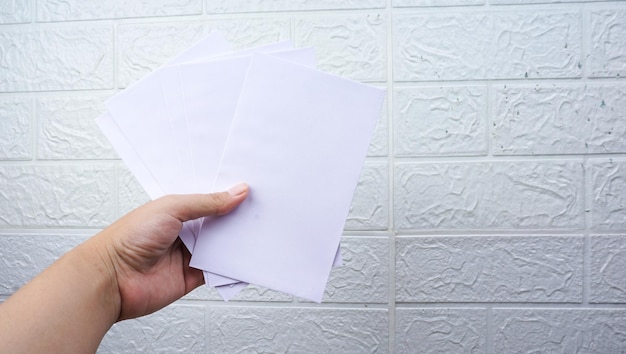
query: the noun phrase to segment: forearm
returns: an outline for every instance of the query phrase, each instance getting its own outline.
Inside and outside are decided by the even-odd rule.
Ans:
[[[202,271],[189,267],[189,253],[182,244],[175,242],[184,222],[202,217],[227,214],[243,201],[248,193],[248,187],[242,183],[227,192],[168,196],[150,202],[128,214],[109,227],[68,253],[18,291],[0,306],[0,353],[30,353],[51,352],[76,353],[95,352],[106,331],[118,320],[143,316],[166,306],[203,283]]]
[[[78,353],[95,352],[101,340],[106,332],[119,316],[120,300],[114,272],[105,252],[99,248],[99,240],[94,237],[66,254],[46,270],[18,291],[0,306],[0,353],[39,352],[73,352]]]

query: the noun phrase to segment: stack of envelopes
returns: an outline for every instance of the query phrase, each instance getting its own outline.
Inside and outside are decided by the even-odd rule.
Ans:
[[[106,102],[107,112],[96,119],[99,126],[152,200],[166,194],[207,193],[225,190],[237,183],[246,182],[250,187],[250,195],[238,208],[226,216],[196,220],[185,223],[179,236],[192,254],[190,265],[204,271],[206,285],[215,287],[226,301],[250,283],[321,303],[331,267],[341,263],[340,238],[371,137],[383,103],[385,91],[317,70],[312,48],[294,49],[290,42],[281,42],[234,52],[220,33],[213,33]]]

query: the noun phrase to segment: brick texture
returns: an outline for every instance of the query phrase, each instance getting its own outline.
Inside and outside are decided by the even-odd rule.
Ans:
[[[105,2],[98,2],[94,3],[77,0],[42,0],[37,2],[37,19],[40,21],[58,21],[81,20],[115,18],[144,17],[187,15],[202,14],[202,0],[174,0],[144,1],[126,2],[122,0],[112,0]]]
[[[323,301],[328,302],[355,303],[384,303],[388,302],[389,286],[389,248],[387,238],[344,237],[341,243],[343,262],[343,266],[334,268],[331,272]]]
[[[115,202],[113,197],[114,185],[114,169],[105,166],[37,165],[19,166],[10,165],[0,167],[0,185],[4,186],[0,192],[0,208],[3,212],[0,218],[0,227],[100,227],[105,226],[114,221]]]
[[[205,329],[205,311],[203,306],[194,306],[174,304],[162,310],[142,318],[129,320],[115,324],[104,338],[98,351],[100,353],[127,353],[150,352],[185,353],[205,353],[205,342],[203,336]]]
[[[533,12],[514,11],[509,12],[438,14],[423,15],[401,14],[394,17],[394,80],[401,81],[486,79],[560,78],[581,76],[580,12]]]
[[[43,97],[36,100],[35,107],[38,120],[39,131],[36,138],[38,149],[38,159],[59,159],[63,160],[84,159],[113,159],[118,158],[112,147],[100,131],[93,119],[105,111],[103,102],[109,95],[101,95],[97,96],[61,97],[54,96],[50,97]]]
[[[394,211],[396,228],[400,230],[423,229],[535,229],[549,228],[580,229],[584,227],[583,196],[581,192],[583,185],[583,167],[581,163],[573,162],[551,162],[522,161],[518,162],[478,163],[400,164],[396,166],[394,186]]]
[[[229,41],[240,47],[256,46],[289,38],[290,25],[289,20],[265,18],[263,19],[251,19],[229,20],[206,22],[179,22],[151,24],[136,24],[120,25],[117,32],[118,58],[118,86],[125,87],[139,79],[159,66],[178,53],[202,38],[213,30],[218,30],[226,35]]]
[[[624,59],[624,54],[626,50],[626,28],[623,21],[626,14],[626,9],[611,9],[602,11],[593,11],[591,14],[591,34],[590,36],[591,48],[588,60],[591,76],[598,77],[622,77],[626,76],[626,63]]]
[[[425,308],[421,309],[399,308],[396,312],[395,332],[396,340],[395,353],[414,353],[417,348],[422,352],[469,353],[480,353],[486,351],[486,335],[487,331],[486,320],[486,311],[482,309],[446,308]]]
[[[318,67],[323,70],[359,80],[372,81],[384,81],[386,77],[386,25],[385,16],[379,13],[369,13],[364,15],[315,17],[297,18],[295,22],[295,41],[298,46],[314,46],[318,59]]]
[[[591,287],[590,301],[596,303],[626,303],[626,280],[623,276],[623,270],[626,265],[626,250],[625,239],[626,235],[621,234],[619,235],[594,235],[591,240]]]
[[[388,182],[388,168],[386,163],[367,163],[363,168],[359,181],[356,188],[352,203],[345,226],[346,230],[385,230],[389,227],[388,218]]]
[[[14,98],[0,98],[0,131],[4,132],[0,136],[0,160],[24,160],[32,158],[32,131],[33,127],[31,99],[22,97],[16,97]]]
[[[32,0],[9,0],[3,1],[0,5],[0,24],[18,23],[29,22],[31,18],[31,11],[30,11]]]
[[[346,1],[336,0],[319,0],[315,1],[297,0],[215,0],[206,0],[207,13],[220,13],[255,12],[278,11],[284,11],[323,10],[358,9],[369,8],[383,8],[386,4],[384,0],[350,0]]]
[[[209,346],[216,353],[239,351],[252,351],[305,352],[309,351],[322,352],[339,352],[346,353],[377,352],[384,353],[388,352],[387,319],[387,311],[379,309],[344,309],[322,308],[318,309],[296,308],[244,307],[210,307],[208,319],[210,324],[209,335],[210,339]]]
[[[626,182],[626,160],[602,159],[594,160],[590,163],[591,193],[591,225],[593,229],[602,230],[626,230]]]
[[[396,266],[396,300],[404,302],[438,302],[442,299],[454,302],[582,302],[582,238],[574,236],[561,237],[557,236],[484,236],[480,237],[421,237],[397,239]]]
[[[16,28],[0,31],[0,49],[3,54],[3,65],[0,65],[0,92],[17,91],[65,90],[88,89],[105,89],[113,87],[113,28],[107,24],[69,24],[65,26],[51,26],[27,28]]]
[[[53,234],[49,233],[45,234],[24,232],[16,233],[1,232],[0,235],[0,279],[0,295],[10,295],[65,253],[88,237],[87,235],[63,234],[59,233]]]
[[[594,353],[618,353],[623,351],[626,346],[626,338],[622,335],[626,329],[625,324],[626,314],[625,310],[560,309],[495,309],[493,314],[494,330],[494,352],[500,353],[507,352],[570,352],[574,351]]]
[[[394,140],[395,156],[429,156],[452,155],[487,155],[487,128],[486,124],[487,96],[485,86],[479,87],[428,87],[399,89],[394,92]]]
[[[494,112],[493,133],[494,153],[499,155],[575,154],[620,153],[626,152],[626,117],[621,109],[626,103],[626,85],[554,85],[544,85],[522,86],[513,85],[497,87],[494,94]]]

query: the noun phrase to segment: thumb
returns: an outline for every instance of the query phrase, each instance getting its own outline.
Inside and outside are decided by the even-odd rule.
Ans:
[[[207,216],[227,214],[240,204],[247,197],[249,189],[246,183],[242,183],[232,187],[227,191],[208,194],[171,195],[159,199],[158,201],[163,204],[169,214],[183,222]]]

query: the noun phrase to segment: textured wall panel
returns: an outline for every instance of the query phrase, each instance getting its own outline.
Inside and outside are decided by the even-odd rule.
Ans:
[[[626,269],[626,235],[598,235],[591,238],[591,264],[590,277],[591,281],[590,290],[590,302],[601,303],[626,303],[626,277],[624,277],[624,269]]]
[[[31,103],[30,98],[22,97],[9,97],[0,99],[0,160],[29,159],[32,157],[32,135],[33,126]]]
[[[18,233],[0,233],[0,295],[10,295],[16,291],[39,273],[72,248],[87,238],[89,235],[53,234],[37,234],[26,232]]]
[[[599,230],[626,230],[626,162],[622,159],[593,160],[590,165],[592,189],[591,192],[591,228]]]
[[[249,285],[229,301],[234,302],[240,301],[261,302],[292,302],[293,298],[292,296],[279,292],[271,290],[255,285]],[[203,285],[185,296],[184,299],[202,300],[223,301],[219,293],[213,288],[210,289]]]
[[[157,352],[166,353],[205,353],[205,307],[174,304],[145,317],[125,321],[115,324],[104,338],[97,353],[153,353]]]
[[[105,111],[103,102],[109,95],[102,95],[92,96],[47,96],[36,99],[35,104],[39,131],[37,137],[38,159],[59,159],[63,160],[82,159],[114,159],[118,157],[109,142],[100,131],[95,122],[95,118]]]
[[[114,196],[114,169],[106,166],[89,166],[31,165],[27,166],[7,165],[0,167],[0,209],[0,227],[14,226],[37,227],[97,227],[106,226],[114,220],[115,207]]]
[[[409,7],[413,6],[417,7],[426,6],[458,6],[477,5],[481,5],[485,4],[485,0],[392,0],[393,7]]]
[[[604,310],[559,308],[561,309],[493,309],[493,316],[493,353],[521,352],[526,353],[622,353],[626,347],[626,312],[622,309]]]
[[[176,23],[150,24],[137,24],[119,25],[117,31],[118,79],[118,86],[125,87],[149,73],[183,50],[198,41],[210,32],[205,24],[194,22],[186,24]]]
[[[486,336],[487,332],[486,319],[486,313],[485,309],[449,308],[424,308],[420,309],[408,308],[398,308],[396,312],[395,334],[396,338],[395,349],[398,354],[405,353],[486,353]]]
[[[294,298],[290,295],[280,292],[272,290],[254,284],[250,284],[231,299],[228,301],[233,302],[292,302]],[[223,300],[220,294],[213,288],[209,288],[204,285],[202,285],[183,297],[183,299],[217,301],[222,302]]]
[[[414,15],[410,14],[399,14],[394,17],[394,80],[401,81],[424,80],[453,80],[511,78],[511,79],[565,77],[579,77],[581,73],[580,12],[529,12],[517,11],[512,12],[470,13]]]
[[[453,155],[485,155],[487,151],[487,128],[486,124],[487,110],[487,94],[485,86],[471,86],[469,87],[428,87],[395,89],[394,94],[394,142],[395,156],[430,156]]]
[[[609,9],[611,10],[595,11],[591,12],[591,48],[587,63],[588,63],[591,76],[600,77],[622,77],[626,76],[626,9]]]
[[[368,156],[375,157],[380,157],[387,156],[389,152],[389,116],[388,111],[387,98],[382,108],[380,117],[379,118],[371,140],[368,152]]]
[[[363,303],[387,303],[389,296],[388,284],[389,280],[389,242],[387,238],[343,237],[341,244],[341,250],[343,258],[343,265],[332,269],[323,302]]]
[[[209,348],[216,353],[253,352],[317,352],[360,353],[369,352],[388,353],[388,314],[386,310],[378,309],[301,308],[257,307],[210,307],[208,320],[209,332]]]
[[[546,85],[521,86],[501,85],[495,88],[494,101],[493,146],[495,154],[569,154],[626,152],[626,118],[622,108],[626,106],[626,85]]]
[[[556,3],[566,3],[587,2],[605,2],[605,0],[490,0],[490,4],[533,4]]]
[[[345,225],[345,230],[386,230],[389,226],[388,217],[389,211],[388,207],[389,203],[388,188],[389,179],[388,166],[386,163],[379,163],[369,162],[364,165],[353,197],[352,204],[349,211]]]
[[[131,172],[127,169],[123,163],[120,163],[117,173],[118,175],[118,204],[119,216],[124,215],[134,209],[149,201],[150,199]]]
[[[0,24],[17,23],[21,23],[30,21],[31,17],[31,0],[3,0],[0,4]]]
[[[217,30],[224,34],[233,44],[239,47],[256,46],[289,38],[290,28],[289,20],[265,18],[267,19],[247,19],[204,22],[189,22],[146,24],[137,24],[119,25],[118,30],[118,86],[125,87],[139,79],[202,38],[213,30]]]
[[[134,17],[157,16],[183,15],[202,14],[202,0],[144,0],[136,1],[114,0],[102,1],[64,0],[37,0],[37,21],[58,21],[79,20]]]
[[[404,302],[504,302],[582,302],[582,238],[574,236],[501,236],[447,237],[402,237],[397,240],[396,265],[396,300]]]
[[[113,88],[113,33],[111,24],[68,24],[64,26],[27,27],[11,28],[0,32],[0,91],[28,91],[94,89]]]
[[[584,226],[583,203],[583,169],[581,163],[570,161],[555,161],[545,162],[520,161],[516,162],[478,163],[400,164],[395,167],[394,198],[395,227],[400,230],[411,229],[526,229],[549,228],[579,229]]]
[[[383,8],[387,5],[385,0],[317,0],[313,1],[307,0],[206,0],[206,9],[208,13],[214,13],[219,14],[226,13],[249,12],[284,11],[289,11],[294,10],[298,11],[309,10],[329,10],[352,9],[375,8]]]
[[[231,301],[243,301],[266,302],[290,302],[293,300],[293,296],[287,294],[272,290],[252,284],[249,284],[247,287],[234,297]],[[221,302],[222,298],[218,295],[217,294],[218,298]]]
[[[295,41],[298,46],[314,46],[318,60],[318,67],[323,70],[343,76],[359,80],[372,81],[385,81],[387,69],[386,38],[386,17],[380,13],[371,13],[361,15],[321,16],[299,18],[295,19]]]

